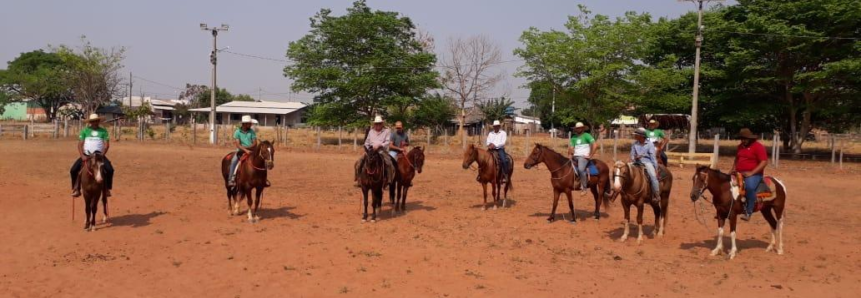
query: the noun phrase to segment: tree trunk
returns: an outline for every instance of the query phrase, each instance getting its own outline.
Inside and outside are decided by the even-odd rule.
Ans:
[[[798,142],[797,125],[797,108],[792,94],[791,93],[791,88],[790,83],[786,82],[785,85],[785,98],[789,106],[789,113],[790,129],[788,137],[789,145],[793,148],[795,148]]]
[[[461,114],[459,117],[459,122],[458,133],[457,135],[461,137],[461,140],[465,140],[465,133],[464,129],[465,121],[465,109],[461,107]],[[462,147],[462,149],[466,149],[466,142],[463,142]]]

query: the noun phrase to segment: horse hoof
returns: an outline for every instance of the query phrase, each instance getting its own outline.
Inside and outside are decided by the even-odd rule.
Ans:
[[[484,205],[482,208],[482,211],[486,211],[487,209],[486,205],[485,207]]]
[[[715,249],[714,251],[713,249],[710,255],[713,256],[717,256],[722,254],[724,252],[720,249]]]
[[[642,238],[638,238],[637,241],[637,245],[642,245],[643,240]]]
[[[498,208],[495,204],[493,207],[493,210],[497,210]]]
[[[374,223],[376,223],[376,221],[377,220],[373,219],[369,222]]]
[[[106,216],[104,217],[103,218],[102,223],[105,224],[108,222],[108,217]]]
[[[361,223],[365,223],[368,221],[366,219],[362,219],[361,222]]]
[[[89,230],[91,232],[95,232],[96,230],[96,229],[95,225],[92,225]]]
[[[730,251],[729,256],[729,260],[732,260],[737,256],[737,252],[735,251]]]
[[[769,245],[765,250],[766,252],[770,252],[774,251],[773,245]]]
[[[555,220],[555,218],[553,217],[549,218],[546,219],[548,223],[553,223]]]
[[[576,220],[568,220],[567,222],[573,225],[577,224],[576,223]]]
[[[628,239],[626,238],[628,237],[625,236],[621,237],[618,241],[623,243],[624,242]]]
[[[777,252],[778,255],[783,255],[784,253],[785,252],[781,249],[778,249]]]

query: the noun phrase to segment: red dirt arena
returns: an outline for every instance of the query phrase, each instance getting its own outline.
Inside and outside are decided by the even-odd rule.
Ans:
[[[245,215],[228,216],[219,162],[228,149],[127,142],[114,143],[109,155],[117,171],[114,194],[109,204],[111,218],[94,232],[83,231],[83,201],[77,198],[73,222],[68,170],[76,155],[73,141],[25,140],[0,142],[0,186],[2,197],[0,240],[0,296],[9,297],[261,297],[666,297],[728,296],[741,297],[858,297],[861,287],[861,186],[857,165],[840,172],[826,162],[782,162],[780,169],[767,168],[767,173],[781,177],[788,187],[784,256],[764,252],[771,234],[761,214],[739,225],[739,256],[734,260],[708,256],[715,243],[716,228],[712,206],[703,204],[706,227],[697,221],[690,197],[692,169],[672,167],[675,178],[668,215],[667,234],[662,240],[649,237],[641,244],[615,241],[622,234],[622,212],[618,201],[597,221],[586,218],[593,208],[593,198],[576,195],[577,225],[560,220],[549,225],[545,220],[552,204],[547,167],[524,171],[523,156],[516,156],[511,208],[483,211],[479,207],[482,192],[473,171],[462,169],[460,156],[428,154],[423,173],[417,176],[408,199],[406,214],[392,218],[387,196],[384,200],[382,218],[376,223],[361,223],[359,190],[352,187],[352,166],[357,153],[311,153],[279,148],[263,202],[260,223],[248,224]],[[651,234],[653,214],[646,206],[645,233]],[[730,158],[722,158],[721,168],[728,171]],[[563,199],[557,218],[568,209]]]

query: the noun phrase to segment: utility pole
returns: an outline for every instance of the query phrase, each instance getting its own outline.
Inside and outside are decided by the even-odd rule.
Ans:
[[[698,4],[698,13],[697,32],[695,40],[695,67],[693,87],[692,102],[688,153],[695,153],[696,149],[698,129],[697,127],[698,121],[698,104],[699,88],[700,60],[700,55],[703,38],[703,28],[702,24],[703,8],[704,2],[713,1],[723,1],[721,0],[689,0]],[[679,0],[683,2],[688,0]]]
[[[219,31],[228,31],[229,27],[227,24],[223,24],[219,27],[209,27],[207,24],[201,23],[200,28],[205,31],[210,31],[213,37],[213,48],[210,55],[210,61],[212,65],[211,92],[211,98],[210,107],[211,107],[209,123],[210,135],[210,144],[217,144],[217,137],[215,129],[216,107],[215,102],[217,87],[216,83],[217,71],[217,54],[219,50],[217,48],[217,36]]]
[[[555,116],[555,103],[556,99],[555,95],[556,93],[555,89],[556,91],[555,85],[552,90],[552,98],[551,119],[551,129],[552,135],[551,139],[555,141],[556,136],[556,132],[554,124]]]
[[[129,98],[129,109],[133,108],[132,107],[132,101],[133,85],[132,87],[133,77],[132,72],[130,72],[129,89],[129,94],[128,92]]]

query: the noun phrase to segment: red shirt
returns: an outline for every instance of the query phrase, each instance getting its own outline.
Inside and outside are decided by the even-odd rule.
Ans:
[[[741,145],[737,146],[737,156],[736,171],[740,172],[751,171],[755,169],[761,161],[767,161],[768,159],[764,146],[760,143],[754,140],[748,147]],[[759,174],[764,173],[763,169]]]

